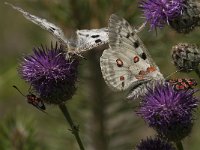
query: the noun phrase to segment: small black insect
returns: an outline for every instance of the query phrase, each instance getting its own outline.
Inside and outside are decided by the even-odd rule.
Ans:
[[[38,109],[42,111],[44,111],[46,108],[41,98],[38,97],[30,92],[28,93],[30,94],[25,95],[15,86],[13,86],[15,89],[25,97],[27,98],[27,102],[30,104],[31,104]]]

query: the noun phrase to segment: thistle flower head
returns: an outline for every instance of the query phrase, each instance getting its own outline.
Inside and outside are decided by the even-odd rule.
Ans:
[[[181,14],[182,11],[184,6],[183,0],[144,0],[140,3],[140,7],[144,13],[144,15],[146,18],[147,22],[149,22],[151,29],[154,29],[158,27],[160,28],[162,27],[171,20],[172,20]]]
[[[136,147],[136,150],[176,150],[171,143],[168,142],[162,139],[158,138],[152,139],[153,138],[148,138],[145,140],[141,140],[140,145],[139,143]]]
[[[149,126],[154,128],[159,134],[160,135],[165,137],[172,141],[178,141],[182,139],[187,136],[190,132],[193,124],[193,120],[192,113],[197,106],[197,104],[198,100],[192,95],[196,92],[193,90],[176,91],[173,87],[166,83],[162,84],[159,84],[154,87],[154,89],[149,89],[141,104],[141,106],[138,112],[138,114],[142,116]]]
[[[172,47],[172,59],[174,64],[178,70],[182,71],[187,72],[198,69],[198,66],[200,62],[200,56],[199,47],[197,45],[193,44],[184,43],[180,43]]]
[[[49,103],[58,104],[67,100],[71,98],[73,95],[76,89],[75,87],[75,83],[77,79],[77,74],[78,60],[74,59],[67,59],[64,51],[62,47],[58,47],[56,43],[56,46],[54,48],[52,45],[50,49],[42,47],[40,48],[33,48],[34,54],[30,55],[24,57],[20,65],[19,69],[19,73],[22,79],[23,79],[30,84],[33,88],[45,102]]]

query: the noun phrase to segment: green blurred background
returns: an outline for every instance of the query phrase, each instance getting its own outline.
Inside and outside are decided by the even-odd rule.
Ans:
[[[76,150],[78,147],[73,136],[68,129],[69,127],[61,113],[57,107],[53,105],[47,106],[48,115],[41,112],[27,103],[25,98],[11,86],[16,84],[24,94],[28,93],[29,86],[20,79],[17,73],[17,68],[20,58],[25,54],[31,53],[33,47],[37,47],[42,44],[50,46],[51,41],[56,42],[54,38],[46,31],[28,21],[19,13],[8,6],[4,5],[4,0],[0,1],[0,43],[1,47],[0,64],[0,150]],[[79,125],[80,129],[80,134],[87,150],[131,150],[143,138],[154,135],[154,131],[148,128],[144,121],[135,114],[136,107],[138,102],[130,102],[125,99],[126,93],[114,93],[109,90],[102,78],[99,65],[99,58],[102,52],[100,47],[85,54],[86,60],[82,61],[79,70],[79,81],[77,85],[78,89],[76,94],[73,99],[67,102],[67,105],[75,123]],[[10,2],[37,16],[44,18],[57,25],[63,29],[67,37],[72,37],[76,29],[88,29],[106,27],[109,17],[112,13],[116,13],[125,18],[132,24],[138,26],[144,22],[141,11],[138,8],[138,1],[130,0],[33,0],[7,0]],[[157,32],[149,32],[148,27],[139,34],[146,46],[149,50],[164,76],[171,74],[176,70],[171,62],[170,55],[171,47],[179,42],[199,43],[200,32],[199,28],[187,35],[178,34],[167,26]],[[200,150],[200,131],[199,110],[196,115],[196,121],[192,134],[183,141],[186,150]],[[188,74],[178,73],[173,77],[189,77],[196,78],[199,83],[198,77],[193,73]]]

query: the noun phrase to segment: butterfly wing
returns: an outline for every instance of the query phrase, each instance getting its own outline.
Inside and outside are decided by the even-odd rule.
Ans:
[[[5,2],[5,4],[9,5],[14,9],[18,11],[23,14],[24,17],[28,20],[39,26],[44,29],[50,32],[62,45],[67,46],[68,42],[69,41],[65,39],[63,31],[58,27],[52,23],[49,22],[45,19],[40,18],[25,11],[24,10],[9,3]]]
[[[77,30],[76,35],[77,33],[77,38],[79,42],[78,46],[76,47],[78,47],[79,51],[83,52],[89,50],[90,50],[101,45],[107,44],[108,42],[108,29],[106,28],[102,28],[100,29],[83,30]]]
[[[105,49],[100,59],[100,63],[102,74],[103,76],[105,81],[109,87],[116,91],[122,91],[137,86],[137,85],[148,81],[152,78],[148,75],[144,76],[143,72],[140,71],[142,70],[146,70],[146,66],[151,66],[145,62],[145,61],[141,59],[139,64],[134,62],[134,58],[138,58],[140,59],[138,55],[137,55],[132,51],[126,50],[124,49],[122,54],[122,49],[112,50],[114,49]]]
[[[139,38],[136,33],[126,20],[119,17],[115,15],[111,15],[109,23],[109,44],[110,48],[104,51],[100,59],[100,64],[103,76],[108,86],[117,91],[124,90],[131,88],[136,88],[140,85],[153,79],[159,79],[163,77],[158,68],[154,64],[149,55],[142,42]]]
[[[122,47],[124,50],[125,48],[133,51],[141,57],[141,58],[146,59],[147,62],[158,69],[159,69],[154,62],[145,46],[144,45],[142,41],[139,37],[136,32],[133,28],[125,19],[118,16],[114,14],[112,14],[109,20],[109,46],[114,49],[114,48],[118,48]]]

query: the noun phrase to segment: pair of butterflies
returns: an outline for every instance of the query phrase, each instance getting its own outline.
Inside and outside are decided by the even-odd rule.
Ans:
[[[97,29],[87,30],[79,30],[76,32],[77,38],[75,42],[70,42],[72,41],[66,39],[61,29],[53,24],[45,20],[31,14],[25,11],[20,8],[8,3],[6,3],[23,14],[25,18],[38,25],[42,28],[50,32],[66,49],[67,53],[71,53],[80,54],[85,51],[87,51],[100,45],[106,44],[109,40],[109,49],[105,49],[100,59],[100,64],[103,77],[105,81],[109,87],[116,91],[122,91],[126,90],[131,89],[131,93],[129,94],[127,98],[137,98],[145,94],[148,85],[154,84],[154,81],[161,80],[165,80],[158,67],[154,62],[144,45],[140,39],[137,34],[137,30],[134,30],[130,24],[126,20],[115,15],[111,15],[108,28]],[[176,84],[179,84],[178,80]]]

